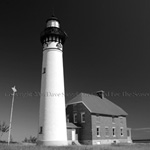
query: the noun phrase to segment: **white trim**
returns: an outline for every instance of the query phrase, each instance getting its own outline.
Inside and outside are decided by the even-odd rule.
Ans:
[[[81,112],[81,123],[85,123],[85,112]],[[84,116],[84,121],[83,118],[83,114]]]
[[[77,104],[78,103],[82,103],[82,101],[78,101],[80,102],[74,102],[67,104],[66,103],[66,107],[70,105]]]
[[[89,111],[92,112],[89,107],[87,107],[85,103],[82,101],[82,102]]]
[[[131,142],[129,143],[133,142],[128,140],[128,139],[115,138],[113,139],[102,139],[92,140],[92,144],[95,145],[99,145],[99,143],[103,145],[104,144],[110,144],[114,143],[114,142],[118,144],[121,143],[127,143]]]

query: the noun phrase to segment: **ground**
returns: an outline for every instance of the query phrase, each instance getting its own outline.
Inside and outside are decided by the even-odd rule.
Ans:
[[[108,145],[92,146],[72,146],[56,147],[48,147],[40,146],[30,145],[14,144],[10,144],[9,146],[6,144],[0,144],[0,150],[150,150],[150,143],[141,143],[139,144],[123,145]]]

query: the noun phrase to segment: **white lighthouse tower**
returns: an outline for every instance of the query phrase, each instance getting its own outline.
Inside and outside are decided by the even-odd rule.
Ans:
[[[43,56],[42,71],[41,92],[40,103],[39,124],[39,128],[38,139],[37,144],[40,144],[48,146],[59,146],[68,145],[67,138],[66,117],[65,103],[64,82],[63,61],[63,45],[65,42],[66,36],[65,32],[61,30],[59,21],[53,14],[51,18],[47,20],[45,29],[41,34],[41,42],[43,46]]]

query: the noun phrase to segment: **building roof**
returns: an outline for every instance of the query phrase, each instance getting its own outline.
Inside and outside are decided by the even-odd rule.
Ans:
[[[78,127],[72,123],[68,122],[67,123],[67,128],[75,129],[76,128],[81,128],[79,127]]]
[[[104,97],[103,99],[98,96],[94,95],[92,95],[84,93],[81,93],[75,97],[66,104],[68,105],[78,103],[83,103],[91,113],[101,114],[105,115],[118,116],[126,116],[127,114],[124,110]]]

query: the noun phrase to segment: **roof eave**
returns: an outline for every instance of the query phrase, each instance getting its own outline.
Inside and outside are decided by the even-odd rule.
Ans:
[[[66,105],[66,109],[67,107],[67,106],[79,103],[81,103],[91,112],[90,108],[88,107],[87,106],[83,101],[78,101],[80,102],[73,102]]]

